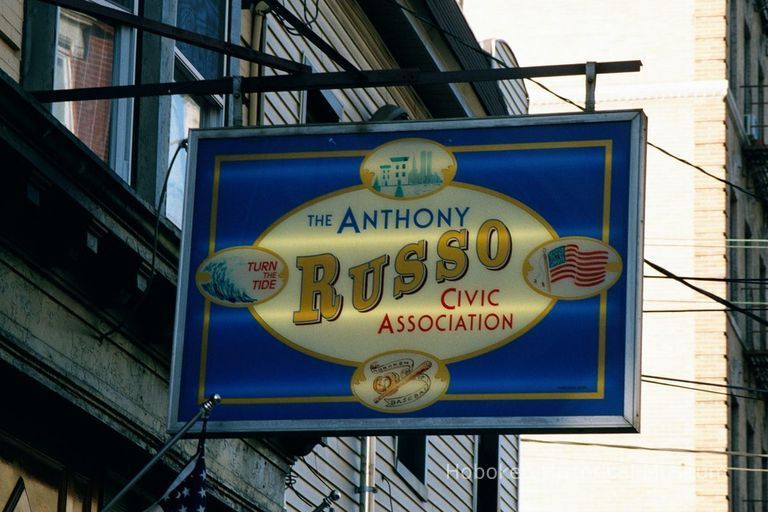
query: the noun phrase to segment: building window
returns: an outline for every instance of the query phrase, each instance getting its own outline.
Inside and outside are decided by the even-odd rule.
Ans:
[[[761,461],[762,475],[762,487],[763,491],[762,500],[762,507],[758,508],[764,511],[768,511],[768,459],[762,457]],[[762,452],[765,453],[765,451]]]
[[[757,136],[757,142],[761,145],[764,141],[765,108],[764,101],[765,103],[765,77],[762,68],[758,68],[758,86],[756,91],[757,95],[757,122],[755,128]]]
[[[737,11],[737,0],[729,0],[728,28],[729,32],[728,42],[729,50],[729,60],[728,64],[729,68],[729,79],[731,91],[734,96],[738,91],[737,57],[738,39],[737,28],[738,30]]]
[[[751,246],[752,233],[749,225],[744,223],[744,242],[737,244],[744,247],[744,267],[741,276],[745,280],[741,285],[743,292],[741,295],[741,305],[748,309],[754,308],[755,296],[755,286],[748,281],[754,274],[752,267],[753,263],[753,249]],[[743,333],[746,346],[753,351],[756,347],[756,338],[759,332],[758,326],[756,321],[743,315],[739,315],[743,318],[745,328]]]
[[[496,512],[498,508],[499,445],[499,435],[484,434],[476,437],[476,469],[475,474],[476,478],[475,485],[476,506],[475,512]]]
[[[220,126],[223,122],[223,96],[195,97],[187,95],[177,95],[171,97],[171,115],[168,146],[168,163],[170,164],[180,142],[188,137],[189,130],[198,128]],[[200,34],[223,40],[225,34],[226,4],[225,0],[177,0],[177,26]],[[182,81],[219,78],[223,76],[224,68],[221,54],[182,42],[177,42],[175,52],[175,80]],[[182,224],[186,176],[187,151],[180,150],[168,177],[164,214],[179,228]]]
[[[226,5],[224,0],[178,0],[177,7],[177,27],[203,35],[215,38],[222,39],[225,32]],[[190,65],[203,78],[210,79],[219,78],[223,72],[223,60],[221,54],[182,42],[177,42],[176,47]]]
[[[743,112],[745,116],[752,113],[752,85],[752,74],[751,70],[752,62],[751,36],[749,28],[745,23],[744,27],[743,44],[743,50],[744,54],[743,61],[743,75],[744,95]],[[745,129],[749,134],[752,127],[750,126],[745,126]]]
[[[324,123],[335,123],[341,121],[342,110],[341,103],[337,100],[333,94],[328,91],[309,91],[306,95],[306,102],[305,121],[307,124]]]
[[[738,251],[734,246],[735,239],[739,238],[738,229],[739,224],[738,219],[738,201],[732,190],[730,196],[728,212],[728,238],[727,243],[728,249],[727,253],[728,261],[728,276],[731,280],[728,287],[730,301],[739,301],[738,289],[738,282],[734,280],[738,279],[738,264],[737,259]],[[734,175],[734,170],[729,174]]]
[[[91,504],[92,486],[89,480],[67,469],[41,454],[35,453],[11,442],[0,440],[0,510],[11,512],[50,512],[67,511],[88,512],[92,510]]]
[[[730,419],[729,423],[730,435],[730,451],[735,452],[742,452],[740,429],[740,423],[741,421],[739,404],[735,398],[730,396]],[[738,512],[741,508],[742,502],[741,481],[743,472],[731,469],[729,473],[730,481],[730,491],[729,495],[731,500],[730,512]],[[736,468],[741,467],[743,457],[734,454],[729,456],[731,468]]]
[[[760,311],[758,313],[760,317],[767,321],[768,321],[768,311],[765,310],[768,306],[768,285],[766,282],[767,275],[766,274],[766,267],[761,258],[759,269],[758,299]],[[768,350],[768,329],[765,323],[758,324],[759,332],[759,350]]]
[[[342,120],[343,112],[343,106],[341,103],[331,91],[310,90],[312,91],[302,91],[300,98],[300,114],[299,119],[301,123],[311,124],[326,123],[336,123]],[[315,71],[316,67],[309,58],[305,57],[302,60],[304,64],[308,65],[312,71]]]
[[[74,11],[59,8],[56,32],[56,47],[54,67],[54,89],[66,89],[131,84],[133,79],[134,32],[130,29],[118,27]],[[53,115],[125,180],[130,181],[132,100],[128,99],[53,103],[52,111]],[[122,0],[119,5],[130,8],[132,2]]]
[[[757,452],[755,450],[756,445],[755,432],[751,424],[747,422],[747,452],[750,454],[747,458],[747,470],[746,503],[746,510],[756,510],[755,506],[760,495],[760,488],[759,490],[760,481],[758,478],[757,457],[751,455]]]
[[[170,163],[179,146],[188,136],[189,130],[201,127],[202,109],[200,103],[190,96],[186,95],[176,95],[171,97],[171,119],[169,133],[168,159]],[[177,226],[181,228],[183,210],[186,175],[187,152],[181,148],[178,153],[169,174],[166,189],[165,216]]]
[[[427,464],[428,438],[424,435],[401,435],[396,438],[396,453],[395,470],[405,482],[422,500],[426,501],[428,497],[426,482],[427,476]]]

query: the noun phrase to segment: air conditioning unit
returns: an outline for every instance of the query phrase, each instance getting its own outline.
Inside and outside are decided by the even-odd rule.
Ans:
[[[760,136],[761,128],[759,125],[761,122],[756,115],[751,113],[744,115],[744,127],[747,138],[751,144],[752,143],[757,142]]]

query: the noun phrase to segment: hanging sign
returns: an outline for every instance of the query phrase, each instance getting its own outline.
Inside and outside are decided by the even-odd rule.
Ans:
[[[351,432],[400,430],[451,431],[634,430],[637,426],[644,117],[639,111],[602,114],[452,121],[195,131],[191,139],[172,382],[171,426],[178,429],[210,393],[224,397],[209,428],[221,432],[280,431]]]

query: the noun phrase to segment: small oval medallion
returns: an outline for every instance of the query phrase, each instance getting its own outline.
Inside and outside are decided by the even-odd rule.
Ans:
[[[457,164],[454,155],[442,145],[426,139],[402,139],[381,145],[372,151],[363,161],[360,168],[361,179],[364,185],[380,196],[396,199],[414,199],[435,193],[449,184],[456,174]]]
[[[585,237],[564,237],[542,244],[529,253],[524,268],[525,280],[532,289],[546,296],[558,299],[574,300],[595,296],[612,286],[619,278],[622,272],[622,263],[619,254],[610,246],[599,240]]]
[[[250,246],[240,246],[222,250],[205,259],[198,268],[196,275],[196,284],[200,292],[211,301],[217,304],[230,307],[245,307],[265,302],[279,293],[287,283],[288,277],[287,267],[283,259],[272,251]]]
[[[399,413],[421,409],[438,400],[446,392],[449,382],[449,374],[445,365],[437,359],[427,354],[413,351],[397,351],[378,355],[366,361],[359,366],[353,375],[351,387],[354,394],[365,405],[380,412]]]

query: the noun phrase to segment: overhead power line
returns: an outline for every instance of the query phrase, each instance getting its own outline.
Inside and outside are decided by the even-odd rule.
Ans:
[[[760,324],[768,326],[768,321],[753,313],[749,310],[736,305],[732,302],[722,298],[715,294],[688,282],[684,279],[676,275],[670,271],[646,259],[643,261],[656,271],[677,281],[689,288],[725,306],[728,308],[741,313]]]
[[[669,447],[654,447],[634,445],[613,444],[607,443],[581,442],[578,441],[550,440],[523,438],[522,441],[526,443],[531,443],[557,445],[580,446],[599,447],[616,449],[674,453],[706,454],[719,455],[737,456],[761,458],[768,458],[768,454],[725,450],[721,451],[717,450],[707,450]]]
[[[725,384],[691,380],[669,377],[649,375],[643,374],[641,377],[665,381],[677,382],[691,384],[720,388],[733,389],[758,393],[768,393],[768,389],[764,388],[760,388],[741,386],[729,384]]]
[[[729,396],[751,400],[763,401],[763,398],[718,391],[710,390],[677,384],[657,381],[645,378],[641,378],[642,382],[664,386],[695,391],[700,392],[725,396]]]
[[[642,313],[688,313],[711,312],[725,312],[736,311],[730,308],[692,308],[690,309],[664,309],[642,310]],[[768,311],[768,308],[744,308],[745,310],[752,311]]]
[[[750,278],[724,278],[702,277],[680,276],[680,279],[695,281],[724,282],[755,284],[768,283],[768,279]],[[672,279],[671,277],[664,275],[645,275],[642,277],[652,279]]]
[[[505,68],[509,67],[507,63],[497,58],[480,48],[466,42],[463,38],[452,32],[447,30],[408,7],[403,5],[397,0],[385,0],[386,2],[396,6],[402,10],[407,12],[417,19],[430,26],[436,29],[444,35],[450,37],[459,44],[481,55]],[[767,199],[748,190],[728,180],[721,178],[701,167],[649,141],[648,140],[647,144],[669,157],[694,169],[722,183],[751,197],[761,201]],[[584,106],[579,104],[573,100],[556,92],[537,80],[530,78],[525,78],[542,89],[560,100],[573,106],[582,111],[587,110]]]
[[[669,151],[649,141],[646,143],[655,149],[681,163],[693,168],[714,179],[739,191],[758,200],[763,200],[766,198],[753,193],[742,187],[730,181],[720,177],[689,161],[672,153]]]

